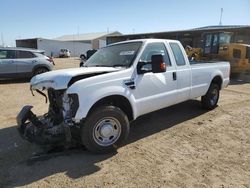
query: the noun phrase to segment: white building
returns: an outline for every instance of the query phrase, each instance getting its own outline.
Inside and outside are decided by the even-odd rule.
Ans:
[[[122,35],[120,32],[116,31],[108,33],[106,32],[90,33],[82,34],[70,35],[66,35],[53,39],[55,40],[71,42],[75,41],[76,42],[82,42],[86,43],[91,44],[92,49],[98,49],[103,47],[106,46],[106,38],[109,36],[118,36]]]
[[[109,33],[91,33],[87,34],[71,35],[66,35],[53,39],[36,38],[28,39],[22,39],[16,40],[16,47],[22,47],[29,48],[40,49],[45,51],[46,55],[56,57],[58,57],[61,49],[69,49],[71,52],[71,56],[75,57],[79,57],[81,53],[82,54],[87,52],[86,51],[93,49],[98,49],[104,46],[106,46],[106,37],[109,36],[117,35],[121,35],[121,33],[117,32],[113,32]]]

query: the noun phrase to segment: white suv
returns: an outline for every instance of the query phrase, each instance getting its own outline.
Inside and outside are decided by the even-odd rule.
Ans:
[[[71,56],[71,54],[69,53],[71,53],[69,49],[61,49],[59,53],[59,57],[62,58],[63,57],[67,57],[67,58]]]

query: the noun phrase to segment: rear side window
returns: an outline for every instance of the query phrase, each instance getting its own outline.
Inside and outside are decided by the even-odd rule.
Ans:
[[[20,59],[25,58],[34,58],[35,56],[32,52],[26,51],[17,51],[17,58],[22,58]]]
[[[0,50],[0,59],[15,59],[16,55],[15,57],[15,51],[13,50]]]
[[[6,59],[7,55],[7,51],[5,50],[0,50],[0,59]]]
[[[36,52],[34,53],[36,57],[45,57],[45,55],[41,53]]]
[[[173,52],[176,62],[177,66],[182,66],[186,64],[185,61],[183,54],[181,50],[181,49],[177,43],[170,43],[170,46]]]

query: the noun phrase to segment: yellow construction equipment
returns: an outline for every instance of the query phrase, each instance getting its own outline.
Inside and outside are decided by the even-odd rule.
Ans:
[[[185,50],[187,54],[187,56],[188,56],[190,60],[194,60],[198,61],[201,60],[202,53],[202,49],[200,48],[193,48],[190,46],[186,46]]]
[[[204,60],[208,61],[209,60],[229,61],[231,66],[231,73],[242,73],[250,71],[250,45],[239,43],[231,43],[232,33],[228,32],[210,32],[208,33],[204,33],[202,38],[203,38],[202,48],[196,48],[186,47],[186,51],[189,58],[189,59],[197,61]]]
[[[243,73],[249,71],[250,71],[250,45],[244,44],[235,43],[231,43],[229,44],[224,44],[220,45],[219,52],[218,54],[220,59],[223,60],[229,61],[231,66],[231,72],[234,73]]]

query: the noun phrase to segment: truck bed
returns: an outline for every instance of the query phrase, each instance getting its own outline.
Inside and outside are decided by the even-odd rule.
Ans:
[[[190,65],[199,64],[208,64],[215,63],[224,62],[222,61],[189,61]]]

